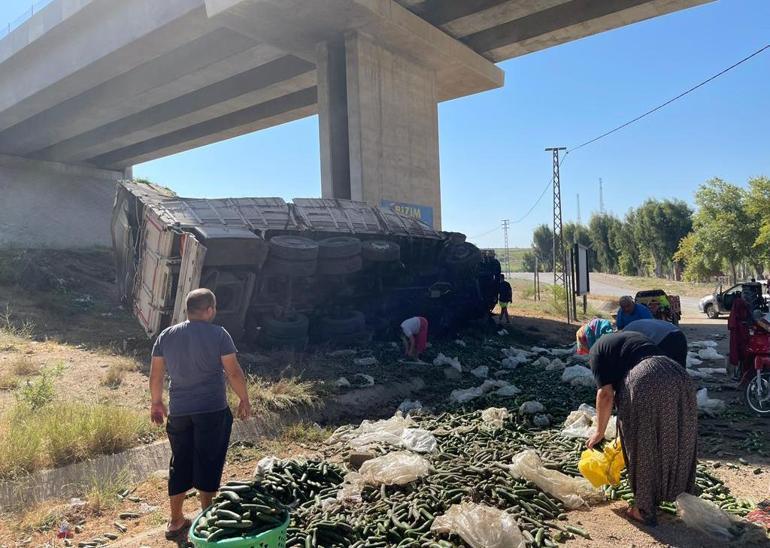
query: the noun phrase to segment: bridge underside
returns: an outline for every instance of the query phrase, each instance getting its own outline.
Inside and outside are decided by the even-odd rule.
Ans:
[[[119,171],[137,164],[319,113],[324,196],[360,199],[378,204],[384,200],[427,206],[435,211],[435,224],[440,225],[437,103],[503,86],[504,74],[494,63],[711,0],[379,0],[57,0],[0,42],[0,155]]]

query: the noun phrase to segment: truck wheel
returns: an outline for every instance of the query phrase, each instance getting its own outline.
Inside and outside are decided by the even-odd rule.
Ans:
[[[267,333],[261,333],[258,339],[258,342],[261,347],[268,349],[289,349],[297,351],[304,351],[308,343],[308,337],[284,338],[276,337]]]
[[[361,271],[363,267],[363,261],[361,255],[358,255],[350,257],[337,259],[319,259],[317,269],[317,273],[323,275],[343,275],[352,274]]]
[[[400,260],[400,246],[394,242],[383,240],[370,240],[362,243],[362,255],[364,259],[373,262],[392,262]]]
[[[313,261],[318,258],[319,250],[318,243],[310,239],[298,236],[275,236],[269,240],[269,251],[268,260],[271,258],[277,258],[292,261]]]
[[[316,260],[289,260],[273,257],[267,259],[264,267],[264,271],[266,275],[297,277],[308,277],[313,276],[316,272],[318,264]]]
[[[265,334],[269,335],[274,338],[283,339],[292,339],[303,338],[307,336],[309,323],[307,316],[300,314],[295,314],[290,318],[281,320],[270,317],[263,318],[262,326]]]
[[[481,251],[474,245],[466,242],[460,244],[454,245],[449,248],[444,260],[448,266],[459,267],[464,267],[473,265],[481,262]]]
[[[349,313],[336,317],[325,316],[320,319],[320,329],[323,336],[332,338],[339,335],[345,335],[362,332],[365,326],[365,318],[364,314],[358,311],[350,311]]]
[[[705,307],[705,312],[708,318],[711,319],[716,319],[719,317],[719,313],[717,307],[712,304],[710,304]]]
[[[362,242],[357,238],[341,236],[342,237],[334,237],[325,239],[318,242],[319,250],[318,257],[320,260],[329,259],[335,259],[350,258],[361,254]]]

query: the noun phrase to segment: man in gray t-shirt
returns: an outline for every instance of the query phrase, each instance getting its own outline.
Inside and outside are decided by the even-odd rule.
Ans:
[[[226,399],[226,381],[240,399],[238,415],[243,420],[252,415],[244,374],[237,360],[237,351],[230,335],[224,328],[211,323],[216,315],[216,298],[209,289],[199,289],[189,293],[186,302],[188,321],[169,327],[159,335],[153,347],[150,380],[152,421],[160,425],[167,417],[166,428],[172,451],[169,473],[168,492],[170,498],[171,516],[166,532],[166,539],[175,540],[185,535],[190,523],[184,517],[182,508],[187,492],[194,487],[198,490],[202,509],[207,508],[220,485],[233,419]],[[169,409],[163,403],[163,384],[167,372],[169,377]]]

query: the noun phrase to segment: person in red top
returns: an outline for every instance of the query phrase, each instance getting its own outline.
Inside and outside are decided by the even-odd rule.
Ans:
[[[741,373],[741,385],[743,383],[748,371],[752,368],[747,366],[746,346],[748,342],[749,335],[748,331],[751,318],[751,313],[747,301],[739,294],[733,301],[728,321],[729,339],[729,363]]]

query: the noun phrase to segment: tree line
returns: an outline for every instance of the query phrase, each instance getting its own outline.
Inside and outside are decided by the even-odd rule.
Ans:
[[[639,206],[628,211],[622,219],[607,213],[593,215],[587,224],[567,223],[562,227],[565,247],[578,242],[592,249],[593,271],[616,274],[705,281],[721,275],[728,275],[734,280],[749,276],[761,277],[770,261],[770,178],[756,177],[749,180],[746,189],[715,177],[701,185],[695,194],[696,210],[680,199],[649,199]],[[523,256],[523,271],[534,271],[536,259],[541,272],[553,269],[552,258],[553,232],[547,224],[537,226],[533,234],[532,249]]]

